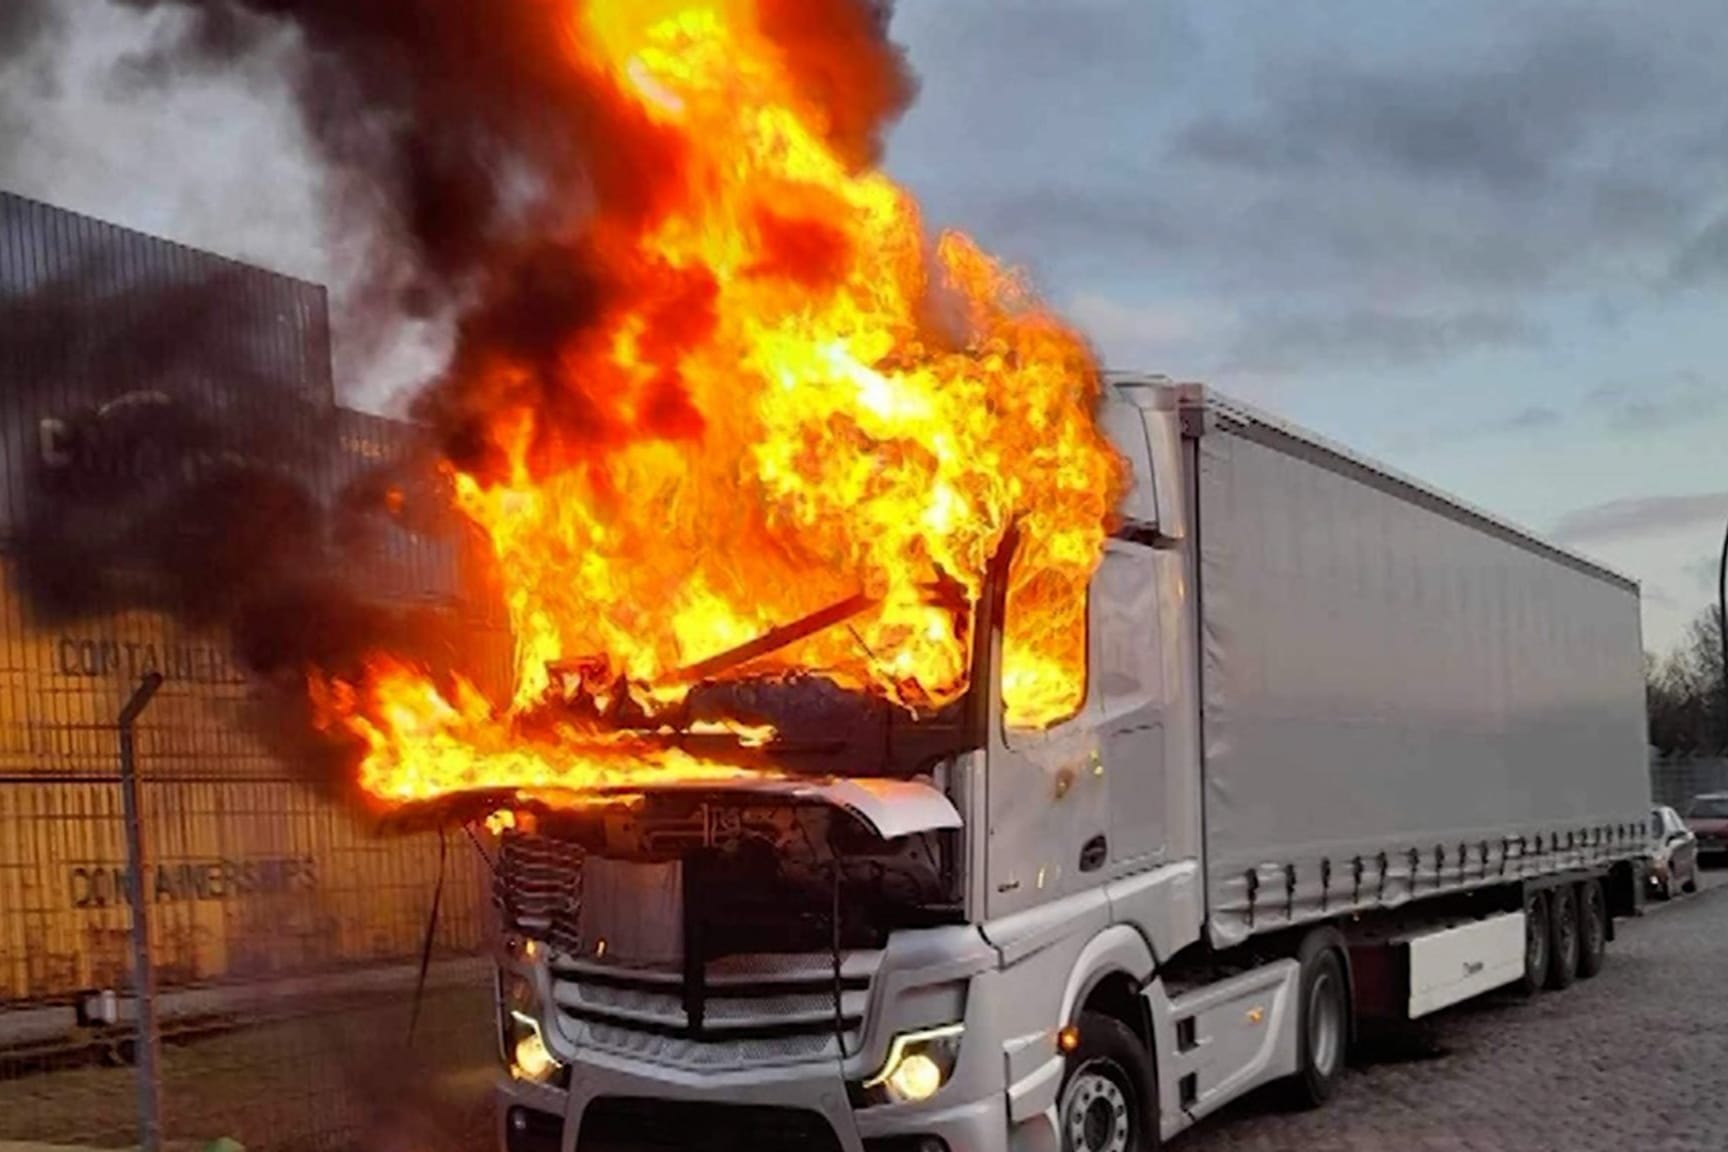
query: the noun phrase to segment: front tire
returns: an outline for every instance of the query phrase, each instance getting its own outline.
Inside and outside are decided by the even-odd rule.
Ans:
[[[1608,917],[1601,881],[1592,879],[1582,882],[1578,887],[1579,931],[1580,939],[1577,976],[1587,979],[1594,976],[1604,967]]]
[[[1579,909],[1574,887],[1570,885],[1562,885],[1550,890],[1549,897],[1551,941],[1549,967],[1546,984],[1549,989],[1559,990],[1569,987],[1575,980],[1579,966],[1581,939]]]
[[[1063,1152],[1153,1152],[1159,1145],[1152,1060],[1138,1037],[1118,1019],[1087,1011],[1080,1016],[1080,1044],[1069,1056],[1057,1105]]]

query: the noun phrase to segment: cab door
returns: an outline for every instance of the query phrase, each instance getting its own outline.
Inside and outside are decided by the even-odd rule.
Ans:
[[[1107,836],[1103,858],[1087,861],[1094,868],[1115,875],[1163,860],[1167,839],[1166,697],[1159,597],[1158,554],[1150,546],[1112,538],[1094,582],[1093,687],[1099,706],[1101,765],[1108,805]]]

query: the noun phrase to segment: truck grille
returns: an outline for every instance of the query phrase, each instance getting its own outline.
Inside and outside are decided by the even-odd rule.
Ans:
[[[878,951],[843,955],[837,1000],[831,957],[822,955],[728,957],[709,963],[700,999],[687,986],[682,972],[665,968],[631,968],[585,961],[556,963],[553,968],[553,992],[567,1036],[579,1047],[592,1046],[647,1060],[701,1070],[841,1058],[857,1049],[868,1001],[870,981],[882,957]]]
[[[696,1104],[661,1100],[603,1097],[592,1102],[585,1111],[578,1138],[578,1152],[840,1152],[841,1145],[831,1125],[818,1113],[798,1109],[748,1106]]]
[[[503,836],[494,881],[494,898],[508,927],[527,937],[541,941],[556,950],[573,953],[580,952],[579,918],[582,898],[582,850],[575,845],[549,837],[511,832]]]

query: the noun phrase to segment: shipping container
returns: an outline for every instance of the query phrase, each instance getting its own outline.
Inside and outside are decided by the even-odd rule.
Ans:
[[[153,409],[196,413],[254,438],[266,437],[279,455],[310,445],[309,414],[333,406],[326,295],[320,287],[0,192],[0,537],[12,536],[31,515],[32,477],[68,473],[87,482],[97,467],[139,473],[179,463],[168,454],[106,452],[100,428],[117,421],[133,425]]]
[[[138,727],[137,754],[147,858],[144,887],[152,905],[152,949],[162,987],[261,978],[417,960],[435,888],[444,875],[438,938],[442,952],[472,952],[482,944],[489,913],[485,861],[465,837],[441,846],[437,834],[385,835],[350,801],[314,790],[303,773],[273,757],[248,722],[254,688],[236,667],[221,636],[187,634],[170,619],[138,611],[74,625],[34,626],[28,608],[4,580],[11,566],[0,564],[4,643],[0,645],[0,1004],[57,1000],[128,984],[126,869],[116,717],[143,673],[159,669],[167,680]],[[475,636],[493,685],[510,658],[507,636]]]
[[[419,429],[333,404],[324,289],[0,192],[0,1026],[41,1005],[70,1005],[106,988],[127,994],[130,963],[117,715],[145,673],[161,672],[166,682],[139,724],[137,746],[154,969],[169,998],[195,988],[417,964],[437,891],[439,953],[474,954],[489,924],[487,863],[466,837],[382,834],[354,804],[308,786],[304,771],[273,756],[254,728],[255,688],[236,661],[229,638],[132,605],[151,601],[127,594],[178,541],[140,533],[140,525],[180,532],[161,512],[206,468],[240,465],[246,478],[278,479],[315,502],[323,532],[339,535],[345,590],[387,604],[432,607],[463,623],[486,688],[507,691],[510,638],[495,627],[475,624],[463,580],[474,564],[440,507]],[[25,564],[45,532],[103,558],[110,609],[45,614],[40,569]],[[337,512],[357,498],[370,511],[357,538]]]

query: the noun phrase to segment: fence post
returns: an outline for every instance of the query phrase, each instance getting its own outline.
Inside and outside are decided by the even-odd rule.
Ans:
[[[1723,713],[1721,738],[1723,755],[1728,756],[1728,527],[1725,527],[1724,538],[1719,570],[1718,598],[1717,611],[1718,641],[1721,646],[1721,686]]]
[[[135,723],[163,683],[161,672],[151,672],[144,677],[121,712],[118,723],[122,794],[128,864],[126,878],[127,896],[131,911],[131,936],[137,1035],[135,1040],[142,1152],[161,1152],[162,1130],[158,1068],[159,1046],[153,966],[150,953],[149,916],[144,879],[145,853],[142,816],[135,760]]]

